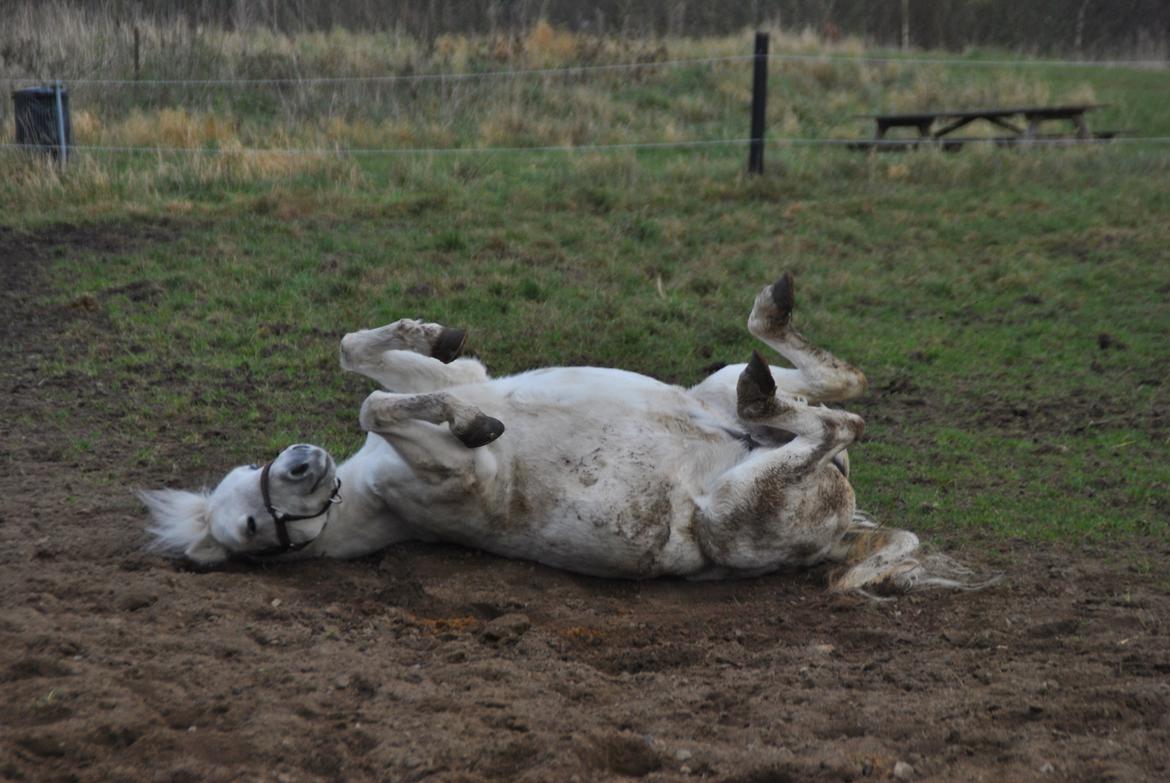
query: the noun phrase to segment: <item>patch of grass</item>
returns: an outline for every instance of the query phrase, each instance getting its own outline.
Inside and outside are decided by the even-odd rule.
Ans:
[[[854,450],[855,482],[861,503],[884,521],[935,533],[1068,538],[1166,534],[1167,443],[1165,347],[1170,202],[1158,184],[1170,161],[1116,150],[1028,155],[906,158],[907,173],[890,180],[886,161],[837,156],[785,157],[762,182],[743,180],[738,157],[652,154],[604,164],[639,185],[640,198],[622,190],[604,213],[579,198],[600,165],[591,158],[569,158],[534,169],[500,163],[469,183],[450,165],[421,162],[389,172],[366,168],[345,192],[314,181],[281,186],[301,208],[290,214],[264,206],[271,195],[215,184],[177,241],[98,260],[82,255],[60,259],[52,274],[58,303],[91,296],[109,329],[94,335],[82,321],[61,335],[71,357],[57,368],[125,392],[102,401],[89,443],[116,433],[142,450],[151,440],[180,438],[203,457],[193,471],[262,458],[292,441],[311,440],[344,454],[361,443],[354,412],[370,385],[336,368],[336,340],[346,331],[414,315],[473,328],[473,345],[497,375],[555,363],[615,365],[691,385],[710,363],[742,361],[755,345],[742,326],[755,290],[787,267],[798,272],[798,325],[812,338],[868,371],[872,393],[852,406],[870,420],[867,441]]]

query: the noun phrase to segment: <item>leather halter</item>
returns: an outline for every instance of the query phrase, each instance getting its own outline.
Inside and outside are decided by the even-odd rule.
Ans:
[[[265,507],[275,523],[279,544],[262,550],[246,553],[247,558],[268,557],[298,551],[313,542],[318,536],[296,544],[292,543],[287,527],[287,522],[317,518],[326,514],[333,504],[341,502],[340,492],[341,482],[340,478],[335,478],[335,486],[322,508],[316,514],[302,515],[293,515],[278,511],[272,504],[269,486],[269,473],[272,461],[263,466],[260,477],[260,487]],[[320,531],[324,532],[324,525]]]

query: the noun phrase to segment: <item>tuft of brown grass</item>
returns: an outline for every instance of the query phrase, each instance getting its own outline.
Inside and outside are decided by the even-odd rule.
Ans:
[[[576,60],[580,48],[578,38],[572,32],[555,29],[546,19],[541,19],[532,27],[524,38],[523,47],[528,62],[539,67],[548,67],[571,64]]]
[[[584,626],[572,626],[557,630],[558,635],[567,640],[577,642],[582,642],[591,644],[598,643],[604,638],[604,634],[600,629]]]
[[[237,130],[238,124],[233,118],[206,112],[192,112],[182,108],[164,108],[152,113],[136,109],[120,122],[110,124],[97,138],[101,144],[146,147],[168,147],[190,149],[210,147],[227,148],[240,145]],[[100,128],[100,124],[95,121],[94,125]]]

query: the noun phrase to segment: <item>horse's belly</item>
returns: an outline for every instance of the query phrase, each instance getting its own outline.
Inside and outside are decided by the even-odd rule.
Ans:
[[[507,556],[535,560],[548,565],[594,575],[637,578],[698,573],[705,565],[694,531],[698,499],[705,494],[711,480],[745,456],[747,448],[704,407],[679,389],[639,376],[584,368],[531,375],[494,387],[480,399],[466,395],[488,413],[503,420],[507,429],[500,439],[477,454],[474,487],[448,511],[431,517],[427,527],[443,538]]]
[[[532,523],[503,533],[489,524],[479,531],[461,531],[460,541],[500,555],[533,560],[553,567],[596,576],[628,578],[650,578],[665,575],[688,575],[702,570],[704,562],[689,520],[678,525],[676,513],[650,505],[643,515],[624,513],[610,516],[605,505],[573,503],[551,510],[545,517],[526,520]]]
[[[740,447],[733,443],[714,448],[707,444],[684,456],[655,448],[627,449],[554,450],[542,457],[514,458],[508,469],[507,480],[498,485],[506,490],[486,500],[480,522],[484,531],[476,545],[503,555],[533,559],[551,566],[601,576],[643,578],[665,575],[689,575],[702,569],[705,563],[694,530],[699,512],[697,499],[704,494],[712,472],[718,473],[736,461]]]

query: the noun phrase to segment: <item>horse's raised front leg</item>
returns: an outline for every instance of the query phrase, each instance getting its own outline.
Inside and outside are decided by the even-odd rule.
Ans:
[[[850,526],[855,510],[854,494],[843,471],[829,464],[833,457],[863,433],[864,421],[848,412],[810,405],[797,398],[779,393],[767,364],[757,352],[741,374],[737,386],[737,416],[743,422],[784,430],[796,436],[782,447],[756,449],[748,458],[716,479],[708,494],[708,502],[697,530],[702,550],[717,566],[743,573],[764,572],[786,567],[805,567],[825,560]]]
[[[342,368],[370,377],[389,390],[406,393],[423,393],[460,385],[487,381],[488,375],[482,363],[474,359],[458,358],[466,341],[466,331],[411,319],[402,319],[386,326],[347,334],[341,341],[340,358]]]
[[[369,431],[380,433],[393,431],[396,426],[409,422],[416,421],[434,424],[447,424],[451,432],[465,448],[477,448],[493,441],[504,432],[504,425],[498,420],[483,413],[477,407],[461,402],[451,395],[442,392],[423,394],[399,394],[387,392],[372,392],[364,402],[360,414],[360,421],[363,428]]]
[[[389,441],[420,477],[450,478],[453,472],[467,469],[474,461],[473,450],[491,443],[504,432],[504,425],[499,420],[484,414],[479,408],[456,399],[453,395],[442,392],[422,394],[400,394],[375,391],[368,396],[361,407],[360,424],[364,430],[378,434]]]

